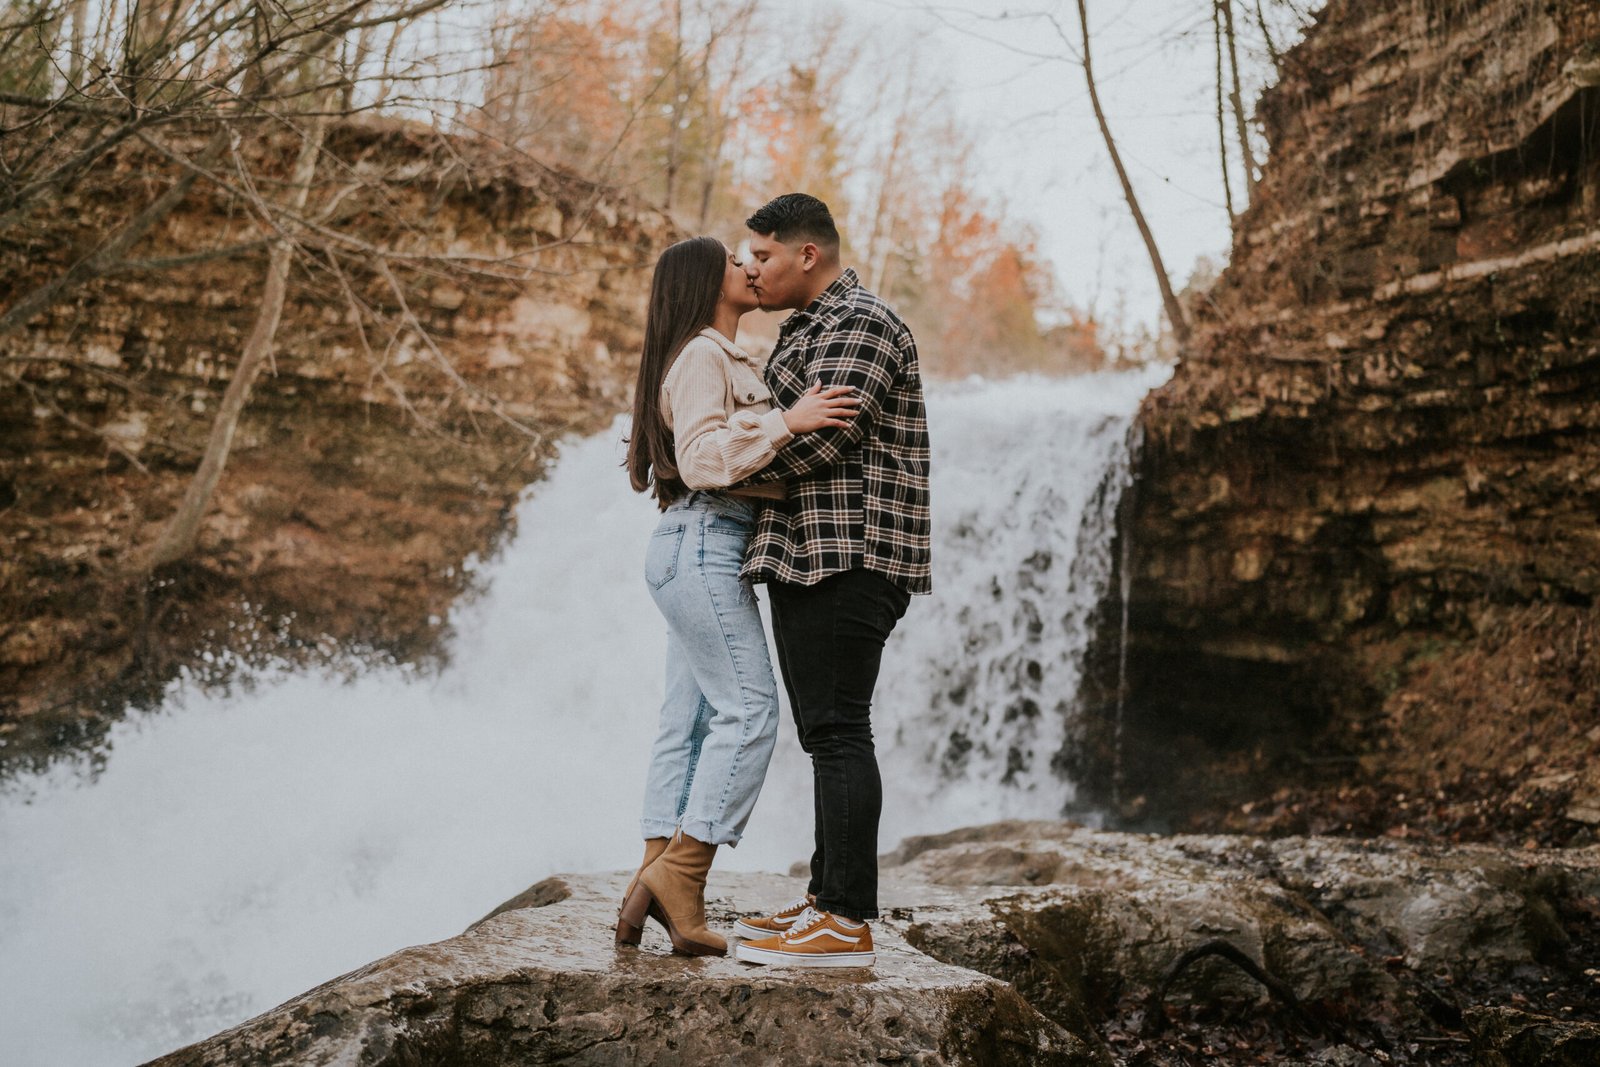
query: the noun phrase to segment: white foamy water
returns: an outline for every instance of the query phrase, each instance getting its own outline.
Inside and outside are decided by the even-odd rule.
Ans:
[[[643,548],[657,515],[618,470],[620,428],[568,446],[549,479],[531,488],[519,511],[519,533],[500,558],[479,567],[490,591],[452,619],[459,636],[454,661],[438,678],[419,681],[400,671],[371,673],[350,684],[298,675],[228,699],[175,693],[163,711],[117,725],[106,771],[91,783],[67,768],[12,786],[0,799],[0,1048],[7,1064],[131,1064],[208,1035],[397,948],[449,936],[531,883],[557,871],[625,868],[636,861],[643,774],[661,688],[664,627],[641,581]],[[1125,432],[1139,398],[1161,379],[1159,371],[1054,381],[1026,380],[944,386],[929,398],[934,448],[935,596],[916,598],[888,648],[874,718],[885,781],[884,849],[903,836],[1014,816],[1054,816],[1071,797],[1071,786],[1050,771],[1077,684],[1088,616],[1106,583],[1112,509],[1126,477]],[[722,867],[783,870],[809,854],[810,773],[786,713],[771,773],[743,845],[718,857]],[[798,840],[779,831],[797,821],[808,829]]]

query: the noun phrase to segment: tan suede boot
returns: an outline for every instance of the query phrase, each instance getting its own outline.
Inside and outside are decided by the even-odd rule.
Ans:
[[[626,888],[622,898],[624,905],[638,883],[639,874],[665,851],[670,839],[665,837],[644,839],[644,857],[638,869]],[[639,945],[642,935],[642,927],[624,923],[621,918],[621,908],[616,931],[616,943],[620,944]],[[659,913],[659,906],[652,905],[650,911],[664,927],[666,922]]]
[[[619,922],[640,928],[653,903],[659,906],[660,914],[657,919],[667,930],[675,952],[691,956],[726,955],[727,942],[706,927],[704,895],[707,876],[718,847],[686,835],[680,830],[671,840],[663,854],[640,873],[637,884],[624,904]]]

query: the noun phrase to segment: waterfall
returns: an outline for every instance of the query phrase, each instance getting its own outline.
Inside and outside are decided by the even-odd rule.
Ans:
[[[69,766],[5,786],[0,798],[0,1041],[11,1063],[124,1064],[143,1060],[238,1022],[324,980],[403,946],[449,936],[529,884],[558,870],[623,869],[638,859],[637,806],[662,678],[665,631],[641,580],[643,548],[657,515],[618,470],[621,428],[567,446],[548,479],[530,488],[518,512],[518,534],[498,558],[473,564],[488,593],[453,612],[454,661],[435,678],[382,670],[349,681],[287,672],[228,697],[177,685],[159,713],[133,716],[113,728],[106,768],[93,778]],[[1094,607],[1106,589],[1116,498],[1126,480],[1125,434],[1138,401],[1163,372],[940,386],[928,399],[934,450],[935,596],[916,598],[887,649],[874,717],[885,781],[884,849],[903,836],[1015,816],[1055,816],[1072,794],[1049,764],[1064,736]],[[718,857],[721,867],[783,870],[809,853],[810,773],[786,713],[772,770],[744,843]]]
[[[1112,744],[1111,807],[1114,812],[1121,810],[1124,773],[1123,764],[1123,739],[1127,689],[1127,669],[1130,610],[1132,591],[1132,560],[1133,538],[1131,522],[1136,487],[1130,465],[1136,461],[1143,444],[1142,427],[1135,422],[1130,428],[1126,452],[1127,464],[1122,482],[1127,494],[1125,501],[1120,493],[1116,505],[1118,514],[1129,516],[1129,521],[1118,526],[1120,557],[1118,561],[1119,615],[1117,682]]]
[[[917,599],[890,641],[874,714],[886,779],[886,845],[902,835],[1003,818],[1056,817],[1073,799],[1072,784],[1059,778],[1051,763],[1064,744],[1095,611],[1110,582],[1117,502],[1129,479],[1127,435],[1138,397],[1152,384],[1145,379],[1110,377],[1057,383],[1024,379],[944,390],[929,401],[934,442],[935,596]]]

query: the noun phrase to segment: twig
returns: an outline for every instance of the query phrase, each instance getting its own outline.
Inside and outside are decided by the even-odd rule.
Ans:
[[[478,389],[460,374],[453,364],[438,347],[429,333],[411,309],[403,289],[385,261],[379,259],[377,263],[379,272],[399,304],[403,316],[409,326],[424,343],[437,365],[461,390],[485,403],[492,414],[539,445],[543,443],[543,434],[504,411],[503,405],[497,397]],[[467,410],[469,417],[474,417],[470,406]]]
[[[241,254],[260,250],[271,244],[271,238],[262,238],[245,242],[202,251],[165,257],[158,257],[139,260],[123,260],[109,267],[104,273],[109,275],[142,271],[158,271],[220,259],[231,258]]]
[[[285,221],[331,244],[365,254],[376,261],[449,265],[474,264],[486,266],[513,264],[559,247],[602,247],[575,240],[582,231],[601,197],[599,192],[585,210],[585,216],[568,236],[500,256],[491,256],[456,252],[406,253],[375,245],[278,204],[262,201],[258,195],[215,170],[202,166],[141,133],[139,138],[168,160],[239,198],[260,205],[262,214],[275,233],[282,234]],[[582,270],[550,270],[521,265],[515,272],[472,271],[498,281],[522,281],[533,275],[564,277],[586,272]],[[298,241],[306,247],[318,247],[318,243],[301,236]],[[595,267],[586,270],[595,271],[605,268]]]
[[[136,455],[114,437],[103,430],[79,419],[63,409],[42,391],[14,371],[9,371],[8,376],[31,395],[35,400],[51,410],[56,415],[72,426],[101,438],[109,448],[121,455],[132,465],[147,476],[151,473]]]
[[[1244,952],[1225,940],[1215,939],[1186,950],[1168,968],[1157,987],[1148,997],[1143,1028],[1144,1036],[1155,1036],[1164,1030],[1168,1022],[1164,1008],[1167,991],[1177,976],[1198,960],[1214,956],[1232,963],[1265,987],[1272,996],[1287,1006],[1310,1031],[1317,1034],[1325,1033],[1326,1028],[1307,1013],[1291,989],[1284,983],[1267,972]]]

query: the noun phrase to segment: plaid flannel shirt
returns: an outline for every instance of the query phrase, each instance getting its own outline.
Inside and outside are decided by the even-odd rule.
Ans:
[[[930,453],[916,345],[908,328],[886,303],[860,286],[855,270],[846,270],[816,300],[784,321],[764,378],[780,408],[791,408],[812,384],[854,386],[861,408],[846,428],[829,428],[795,436],[751,482],[787,481],[787,499],[763,504],[741,575],[752,580],[811,585],[830,575],[859,567],[876,572],[913,595],[931,592]]]

